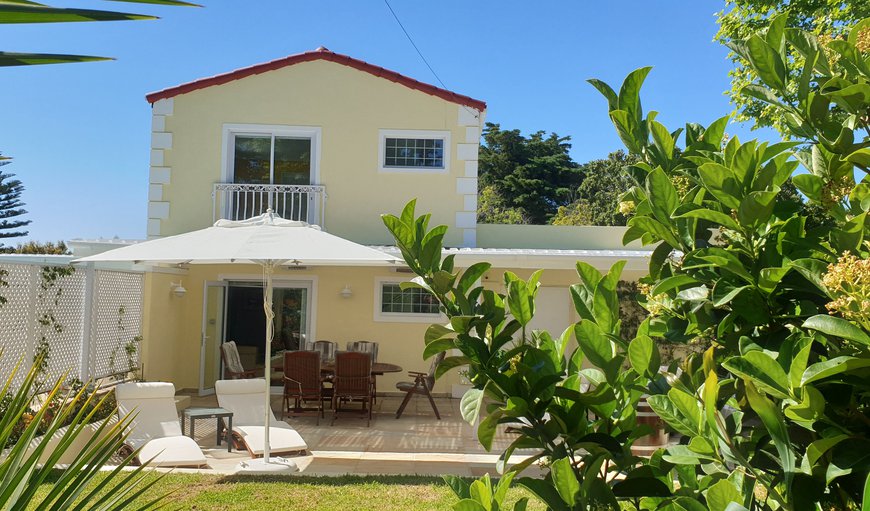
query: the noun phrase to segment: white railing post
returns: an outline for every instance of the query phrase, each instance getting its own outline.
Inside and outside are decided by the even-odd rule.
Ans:
[[[292,220],[303,220],[323,226],[325,217],[326,195],[326,187],[319,185],[287,185],[224,183],[214,183],[213,188],[213,220],[217,220],[218,212],[227,219],[240,220],[264,213],[266,207],[271,207],[275,213],[284,218]]]
[[[93,337],[92,333],[93,327],[93,309],[96,293],[96,272],[94,263],[87,263],[85,270],[85,279],[83,295],[82,312],[82,340],[80,366],[80,381],[86,381],[92,377],[93,373],[91,361],[94,350],[92,349]]]

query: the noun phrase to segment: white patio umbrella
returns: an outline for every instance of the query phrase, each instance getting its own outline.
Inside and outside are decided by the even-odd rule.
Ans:
[[[241,221],[219,220],[212,227],[123,247],[73,261],[75,263],[132,261],[136,263],[167,264],[257,264],[263,267],[264,293],[264,308],[266,319],[265,377],[266,381],[265,446],[262,469],[268,470],[270,461],[269,429],[271,416],[270,411],[271,344],[273,335],[272,276],[276,267],[285,264],[309,266],[362,266],[387,265],[399,262],[396,258],[379,251],[324,232],[316,225],[282,219],[269,210],[266,214]]]

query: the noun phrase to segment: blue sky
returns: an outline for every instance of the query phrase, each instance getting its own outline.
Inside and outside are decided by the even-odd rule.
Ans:
[[[130,10],[162,16],[156,21],[3,26],[3,51],[35,51],[116,56],[112,62],[9,68],[0,69],[0,150],[15,161],[3,170],[16,173],[27,187],[24,197],[31,221],[30,238],[40,240],[105,237],[143,238],[146,224],[150,113],[144,94],[206,76],[324,46],[430,83],[436,83],[381,0],[312,1],[284,0],[201,0],[205,8],[170,8],[121,3],[82,0],[55,5]],[[488,121],[526,132],[544,130],[573,137],[573,157],[580,162],[602,157],[621,146],[608,120],[603,98],[584,81],[595,76],[617,87],[626,74],[639,66],[654,65],[643,91],[644,108],[661,111],[659,119],[672,129],[688,121],[706,123],[732,111],[724,92],[728,87],[726,49],[711,41],[716,31],[715,15],[723,2],[698,0],[579,2],[438,1],[391,0],[391,4],[437,73],[450,89],[488,102]],[[749,126],[731,125],[730,134],[770,138],[770,133],[749,133]]]

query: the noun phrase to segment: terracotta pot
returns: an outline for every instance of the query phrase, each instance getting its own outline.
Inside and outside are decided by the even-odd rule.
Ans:
[[[632,453],[638,456],[650,456],[655,450],[668,446],[669,436],[666,424],[652,409],[647,402],[647,396],[643,396],[637,406],[637,421],[638,425],[646,425],[653,429],[652,433],[636,440],[631,447]]]

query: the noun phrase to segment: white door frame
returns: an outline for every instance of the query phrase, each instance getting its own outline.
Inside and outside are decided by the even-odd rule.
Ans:
[[[201,331],[201,338],[199,382],[199,390],[198,394],[201,396],[214,394],[214,387],[205,389],[205,371],[207,355],[206,343],[208,322],[208,304],[209,296],[208,291],[210,287],[223,288],[222,298],[222,302],[219,306],[221,310],[221,319],[223,324],[220,327],[221,336],[224,336],[226,324],[226,294],[228,286],[226,282],[222,281],[205,281],[203,284],[203,297]],[[222,362],[220,356],[220,351],[223,340],[218,338],[215,353],[211,355],[215,357],[216,366],[219,376],[223,374]]]

